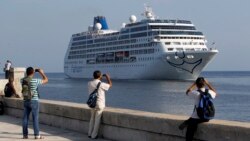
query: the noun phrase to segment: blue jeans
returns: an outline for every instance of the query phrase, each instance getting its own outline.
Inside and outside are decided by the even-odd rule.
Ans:
[[[33,124],[34,134],[35,136],[39,136],[39,104],[38,100],[27,100],[29,101],[24,101],[24,105],[23,122],[23,136],[28,136],[28,124],[30,112],[32,112]]]

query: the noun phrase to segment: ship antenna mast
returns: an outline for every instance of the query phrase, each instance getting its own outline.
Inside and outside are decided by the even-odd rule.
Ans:
[[[142,16],[145,16],[147,19],[154,20],[156,19],[155,13],[154,15],[152,8],[146,4],[144,4],[145,10],[143,14],[142,12]]]

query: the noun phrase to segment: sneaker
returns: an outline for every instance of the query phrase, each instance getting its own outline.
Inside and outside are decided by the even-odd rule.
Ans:
[[[28,135],[24,135],[23,138],[24,139],[28,139]]]
[[[40,136],[35,136],[35,139],[44,139],[44,136],[38,135]]]

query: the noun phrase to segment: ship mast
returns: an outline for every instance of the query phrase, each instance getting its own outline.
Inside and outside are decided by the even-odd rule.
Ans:
[[[145,10],[143,14],[142,12],[142,16],[145,16],[147,19],[154,20],[156,19],[156,16],[153,11],[151,7],[145,4],[145,6],[144,4]]]

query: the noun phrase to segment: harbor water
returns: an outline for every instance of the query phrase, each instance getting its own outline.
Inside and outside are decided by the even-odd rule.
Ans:
[[[185,95],[186,89],[194,82],[186,81],[153,80],[113,80],[113,86],[106,94],[106,106],[113,107],[131,109],[161,113],[184,115],[189,116],[193,110],[193,100]],[[216,109],[216,119],[220,119],[250,122],[250,72],[222,72],[224,71],[214,72],[209,72],[204,72],[200,75],[205,77],[214,87],[217,91],[218,95],[214,101]],[[88,97],[87,86],[89,79],[69,79],[62,73],[48,73],[49,83],[39,88],[40,96],[41,99],[46,99],[81,103],[85,103]]]

